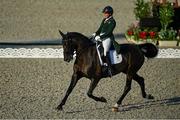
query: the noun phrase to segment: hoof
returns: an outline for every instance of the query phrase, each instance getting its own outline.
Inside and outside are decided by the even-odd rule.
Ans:
[[[154,99],[154,97],[150,94],[149,93],[146,97],[146,99]]]
[[[56,109],[56,110],[61,111],[63,111],[63,107],[59,105]]]
[[[118,107],[112,107],[112,112],[119,112],[119,111]]]
[[[100,99],[100,103],[101,102],[107,103],[107,100],[103,97],[101,97]]]

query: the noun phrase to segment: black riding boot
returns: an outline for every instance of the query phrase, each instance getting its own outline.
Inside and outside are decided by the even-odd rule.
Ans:
[[[108,57],[109,56],[103,56],[103,64],[104,62],[103,68],[104,70],[102,71],[107,71],[109,77],[110,76],[111,77],[112,76],[111,67],[111,63]]]

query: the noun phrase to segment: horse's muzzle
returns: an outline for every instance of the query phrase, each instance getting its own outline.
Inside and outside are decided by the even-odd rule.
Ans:
[[[72,60],[65,58],[64,59],[65,62],[70,62]]]
[[[67,57],[64,57],[64,61],[69,62],[73,59],[73,56],[71,55]]]

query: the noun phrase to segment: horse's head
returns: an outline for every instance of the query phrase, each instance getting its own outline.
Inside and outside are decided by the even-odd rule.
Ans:
[[[63,39],[62,38],[63,49],[64,61],[69,62],[73,59],[74,51],[74,47],[72,43],[72,39],[67,36],[69,35],[62,33],[59,29],[59,32]]]
[[[84,51],[86,47],[87,48],[92,45],[94,44],[89,38],[85,36],[80,33],[74,32],[70,32],[66,34],[62,33],[59,29],[59,32],[63,39],[62,41],[63,45],[64,53],[64,61],[70,62],[73,59],[74,51],[76,51],[76,55],[77,54],[82,52],[83,49]]]

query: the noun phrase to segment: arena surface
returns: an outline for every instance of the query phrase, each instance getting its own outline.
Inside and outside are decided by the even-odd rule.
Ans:
[[[87,97],[86,93],[89,87],[90,81],[85,78],[81,79],[70,96],[64,108],[64,112],[59,112],[55,110],[60,101],[63,97],[71,79],[72,69],[73,63],[67,63],[62,60],[64,59],[0,59],[0,95],[0,119],[15,119],[30,118],[32,119],[39,118],[43,119],[48,118],[65,118],[69,119],[76,118],[97,118],[101,119],[110,118],[174,118],[180,118],[179,110],[180,112],[180,75],[178,74],[180,71],[180,59],[154,59],[146,61],[142,68],[140,69],[139,74],[145,78],[146,91],[156,98],[152,101],[145,101],[141,96],[140,88],[137,83],[133,81],[131,90],[124,100],[123,105],[127,105],[121,112],[115,113],[111,111],[111,108],[116,102],[122,93],[125,83],[125,74],[120,74],[109,79],[102,79],[93,93],[98,96],[104,96],[108,100],[108,104],[97,102]]]

